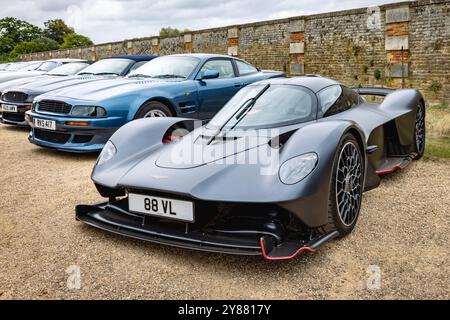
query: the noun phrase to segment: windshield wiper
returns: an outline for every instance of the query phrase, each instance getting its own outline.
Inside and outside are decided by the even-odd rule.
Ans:
[[[185,77],[183,76],[171,74],[162,74],[164,75],[160,75],[152,76],[152,78],[168,78],[166,79],[173,78],[180,78],[185,79]]]
[[[131,74],[133,75],[129,75],[128,78],[140,77],[147,78],[151,78],[153,77],[148,75],[142,74]]]
[[[236,122],[232,127],[231,130],[233,130],[245,116],[246,115],[250,112],[256,103],[257,100],[270,88],[270,84],[267,84],[255,97],[251,99],[251,102],[246,105],[245,106],[235,117],[237,121]]]
[[[118,73],[110,72],[101,72],[93,74],[96,75],[118,75],[116,76],[120,75]]]
[[[244,114],[248,113],[255,104],[258,99],[269,89],[271,85],[267,84],[256,96],[245,101],[233,114],[216,132],[216,133],[212,135],[207,143],[207,145],[209,145],[225,127],[235,116],[238,121],[232,126],[231,130],[235,128],[239,122],[243,119]]]
[[[83,72],[81,73],[76,74],[78,75],[93,75],[93,73],[91,72]]]

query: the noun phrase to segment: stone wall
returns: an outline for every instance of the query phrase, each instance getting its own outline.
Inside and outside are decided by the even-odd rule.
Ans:
[[[422,91],[430,103],[450,103],[450,0],[418,0],[385,5],[380,7],[366,8],[269,21],[189,32],[178,37],[162,39],[158,37],[150,37],[96,45],[89,47],[23,55],[22,60],[60,58],[69,57],[95,60],[118,54],[143,54],[150,53],[164,55],[178,53],[201,52],[233,55],[245,59],[263,69],[283,70],[292,75],[319,74],[335,78],[350,86],[365,86],[414,87]]]

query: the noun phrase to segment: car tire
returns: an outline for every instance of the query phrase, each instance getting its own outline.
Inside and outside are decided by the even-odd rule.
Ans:
[[[426,142],[426,133],[425,118],[426,114],[425,112],[425,108],[422,102],[417,106],[416,118],[415,121],[414,142],[414,145],[415,151],[417,154],[415,160],[418,160],[422,158],[424,154],[425,150]]]
[[[145,103],[140,109],[136,115],[134,119],[138,119],[150,117],[173,117],[172,113],[168,107],[164,104],[160,102],[156,101],[152,101]]]
[[[352,232],[358,219],[361,207],[363,190],[364,176],[364,162],[358,142],[352,134],[348,133],[341,139],[339,147],[334,158],[332,176],[329,195],[328,218],[328,222],[327,231],[334,230],[338,231],[340,237],[344,237]]]

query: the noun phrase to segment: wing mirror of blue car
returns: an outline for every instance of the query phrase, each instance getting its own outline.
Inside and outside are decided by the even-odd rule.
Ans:
[[[215,79],[219,78],[220,75],[218,71],[214,70],[206,70],[208,71],[203,72],[201,79],[202,80]]]

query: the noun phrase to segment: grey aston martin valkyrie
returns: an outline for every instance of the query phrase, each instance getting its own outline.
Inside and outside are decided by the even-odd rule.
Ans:
[[[378,88],[351,89],[331,79],[315,76],[306,76],[297,78],[264,80],[244,88],[206,125],[196,126],[193,119],[159,118],[136,120],[119,129],[111,138],[100,155],[93,171],[92,178],[100,194],[109,201],[95,205],[79,205],[76,209],[77,219],[95,227],[115,233],[152,242],[199,250],[248,255],[261,255],[270,260],[281,260],[293,258],[303,251],[313,252],[326,241],[349,234],[354,228],[360,212],[363,192],[378,187],[380,176],[403,168],[413,160],[423,156],[425,145],[425,106],[423,96],[415,89],[393,90]],[[365,99],[366,95],[385,97],[381,103],[370,103]]]

